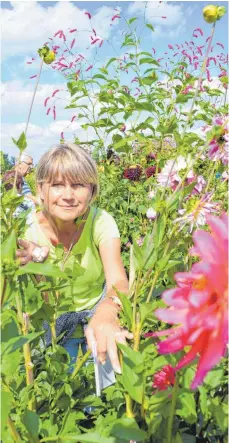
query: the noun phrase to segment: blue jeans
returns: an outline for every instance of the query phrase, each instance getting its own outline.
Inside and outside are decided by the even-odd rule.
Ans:
[[[82,353],[85,354],[87,350],[87,347],[86,340],[83,336],[82,338],[69,338],[63,345],[63,346],[68,353],[70,357],[70,362],[69,371],[71,374],[74,370],[78,355],[79,350],[79,346],[81,345]]]

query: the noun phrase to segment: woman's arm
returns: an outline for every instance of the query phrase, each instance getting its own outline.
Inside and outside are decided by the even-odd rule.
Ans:
[[[106,362],[106,353],[108,353],[113,367],[117,374],[121,372],[116,343],[126,343],[126,338],[133,338],[133,334],[120,328],[118,318],[118,314],[120,307],[110,298],[117,295],[115,290],[113,289],[113,285],[119,291],[128,294],[128,281],[122,261],[121,256],[121,252],[120,239],[114,238],[103,242],[99,247],[99,249],[104,269],[107,288],[107,294],[105,300],[100,303],[86,330],[86,336],[89,348],[92,350],[92,344],[93,340],[96,341],[97,345],[98,358],[102,364]]]

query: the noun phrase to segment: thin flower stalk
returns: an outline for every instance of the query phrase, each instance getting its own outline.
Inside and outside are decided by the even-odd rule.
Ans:
[[[178,383],[179,379],[179,377],[178,372],[175,377],[175,383],[173,389],[171,406],[169,420],[168,418],[167,437],[167,443],[171,443],[172,441],[172,436],[173,424],[176,407],[176,403],[179,385]]]

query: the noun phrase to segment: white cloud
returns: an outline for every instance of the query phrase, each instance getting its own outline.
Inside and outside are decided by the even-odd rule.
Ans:
[[[153,24],[155,31],[152,35],[152,39],[155,40],[159,37],[175,38],[179,36],[185,29],[186,24],[186,20],[182,6],[178,1],[176,4],[169,2],[165,2],[149,1],[145,9],[142,2],[136,2],[132,3],[127,11],[131,14],[137,13],[142,15],[145,11],[145,16],[147,21]],[[188,8],[188,14],[189,16],[192,12],[191,8]],[[161,17],[166,17],[165,19]]]
[[[75,48],[78,50],[86,49],[89,44],[90,47],[90,36],[92,32],[89,19],[85,14],[86,9],[81,9],[71,2],[67,1],[59,1],[53,6],[45,8],[35,1],[11,1],[12,9],[1,8],[2,47],[2,58],[23,54],[34,53],[38,48],[42,46],[49,37],[53,37],[54,33],[61,29],[65,32],[72,28],[76,28],[81,32],[73,34],[76,39]],[[113,27],[110,27],[110,23],[113,12],[113,8],[103,6],[92,17],[92,26],[99,34],[103,38],[107,39],[116,23],[112,23]]]

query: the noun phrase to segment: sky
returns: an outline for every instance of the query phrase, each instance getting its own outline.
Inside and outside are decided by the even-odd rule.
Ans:
[[[125,25],[125,21],[132,17],[137,18],[134,25],[141,34],[141,50],[152,52],[152,47],[156,52],[155,58],[163,57],[165,52],[169,52],[168,45],[180,44],[193,39],[192,33],[195,28],[202,28],[205,37],[198,36],[200,44],[210,35],[211,26],[204,21],[202,15],[202,8],[210,3],[220,5],[228,6],[228,2],[184,1],[149,1],[145,10],[145,2],[123,1],[118,2],[114,1],[103,2],[97,1],[54,1],[40,2],[31,1],[1,1],[1,8],[1,150],[11,155],[17,155],[18,151],[12,141],[12,137],[17,139],[25,128],[30,106],[37,77],[29,78],[38,74],[40,60],[36,50],[51,39],[58,30],[63,30],[68,37],[68,45],[75,38],[73,50],[75,56],[80,53],[84,57],[85,69],[93,63],[93,69],[88,71],[88,75],[94,75],[96,68],[104,66],[109,58],[118,54],[123,55],[125,51],[121,47]],[[33,106],[27,134],[28,145],[26,151],[34,157],[35,164],[45,151],[60,141],[60,135],[63,131],[66,141],[73,141],[74,135],[83,141],[89,140],[94,137],[93,129],[84,130],[81,126],[82,122],[76,116],[71,124],[74,109],[64,109],[71,102],[66,87],[66,79],[64,75],[44,64]],[[217,24],[213,43],[219,42],[223,44],[227,53],[228,29],[228,13]],[[148,31],[146,35],[141,32],[144,11],[148,23],[153,25],[155,32]],[[52,43],[60,44],[60,36],[56,36]],[[92,45],[92,39],[99,36],[99,40]],[[56,107],[56,119],[54,119],[53,103]],[[48,104],[44,105],[46,97],[51,97]],[[59,90],[53,99],[52,95],[55,90]],[[89,12],[91,16],[91,22],[85,12]],[[217,49],[219,53],[223,50],[218,45]],[[46,110],[53,104],[48,115]],[[120,14],[121,18],[111,18]],[[104,44],[98,48],[102,39]],[[77,32],[69,32],[77,28]],[[95,29],[96,35],[91,31]]]

